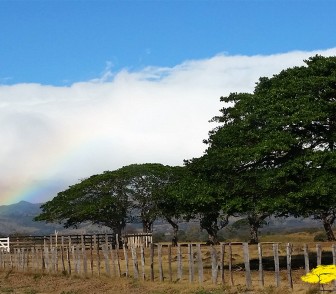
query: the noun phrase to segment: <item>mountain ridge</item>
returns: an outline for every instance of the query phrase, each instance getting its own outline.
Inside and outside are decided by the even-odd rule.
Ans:
[[[65,229],[62,224],[41,222],[34,221],[33,218],[41,213],[41,205],[44,203],[31,203],[27,201],[21,201],[17,203],[6,205],[0,205],[0,236],[4,237],[16,235],[47,235],[54,234],[55,230],[63,234],[81,234],[108,233],[112,231],[106,227],[101,227],[87,223],[81,224],[78,229],[69,228]],[[303,229],[321,227],[320,222],[309,219],[297,219],[293,217],[282,219],[271,218],[268,225],[263,227],[260,231],[282,231],[290,229]],[[154,230],[156,232],[169,232],[171,229],[170,225],[160,222],[156,223]],[[235,224],[235,222],[242,218],[232,218],[228,227],[229,227]],[[181,223],[181,229],[186,229],[193,225],[185,222],[183,226]],[[134,227],[134,223],[129,225]]]

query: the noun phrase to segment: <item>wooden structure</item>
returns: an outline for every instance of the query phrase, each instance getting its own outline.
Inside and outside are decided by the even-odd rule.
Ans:
[[[135,233],[133,234],[125,234],[122,239],[124,244],[128,245],[127,246],[139,248],[142,244],[145,247],[149,247],[149,243],[150,245],[153,241],[152,237],[152,233]]]
[[[250,245],[246,243],[222,243],[216,246],[206,246],[199,243],[179,245],[175,247],[165,244],[156,244],[150,243],[148,249],[142,244],[137,247],[123,244],[122,248],[113,245],[106,234],[103,240],[94,235],[89,247],[82,235],[79,243],[73,243],[71,237],[62,237],[60,242],[47,243],[25,248],[15,248],[10,252],[0,251],[0,269],[13,269],[21,271],[52,273],[62,272],[70,275],[74,274],[84,276],[103,275],[119,277],[123,276],[152,281],[185,281],[202,284],[207,281],[217,284],[226,284],[234,286],[237,278],[244,279],[247,289],[256,286],[261,287],[273,285],[277,287],[284,286],[293,289],[293,275],[297,278],[296,283],[301,283],[301,288],[304,283],[297,277],[304,274],[312,268],[319,264],[336,264],[336,245],[328,243],[324,244],[302,244],[260,243],[256,245]],[[292,271],[296,271],[300,274],[292,275]],[[274,278],[270,280],[271,272]]]
[[[0,251],[5,251],[9,252],[10,250],[10,248],[9,243],[10,245],[9,237],[5,238],[0,238]]]
[[[62,242],[62,239],[71,240],[71,244],[75,245],[78,244],[82,244],[83,239],[84,246],[88,249],[93,243],[95,238],[97,246],[101,247],[103,243],[105,243],[107,237],[109,244],[112,244],[113,248],[117,245],[119,237],[112,234],[100,234],[90,235],[86,234],[78,235],[67,235],[65,236],[57,234],[47,236],[21,236],[9,237],[5,239],[11,242],[11,249],[26,248],[43,246],[47,245],[50,247],[59,247]],[[126,234],[121,237],[122,243],[123,244],[119,244],[120,249],[124,243],[127,246],[135,247],[139,248],[141,244],[145,247],[149,247],[149,244],[152,243],[152,233],[136,233],[134,234]]]

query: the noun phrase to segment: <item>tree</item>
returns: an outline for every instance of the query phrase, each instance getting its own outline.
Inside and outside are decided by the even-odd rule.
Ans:
[[[126,225],[127,210],[129,206],[127,192],[128,188],[122,178],[120,178],[117,172],[105,172],[102,174],[92,176],[70,187],[66,190],[59,193],[51,200],[41,205],[42,213],[33,219],[36,221],[57,222],[64,223],[64,227],[76,227],[80,224],[88,221],[94,224],[103,225],[112,229],[115,234],[121,235],[121,229]]]
[[[273,213],[280,214],[311,215],[322,220],[329,239],[334,239],[331,226],[335,218],[335,177],[336,159],[335,155],[336,127],[336,57],[325,58],[320,56],[315,56],[306,61],[306,65],[285,70],[271,78],[260,78],[253,94],[233,93],[220,99],[227,104],[221,111],[222,115],[213,119],[221,125],[210,132],[209,139],[204,142],[209,145],[202,160],[203,164],[196,169],[199,178],[205,180],[217,190],[216,199],[220,200],[225,210],[233,213],[246,214],[251,226],[251,241],[257,242],[257,229],[265,217]],[[188,162],[192,166],[197,161],[194,159]]]
[[[209,133],[209,139],[204,141],[209,146],[206,151],[204,156],[200,158],[189,160],[187,164],[192,172],[201,180],[205,181],[211,186],[213,202],[223,211],[228,215],[247,215],[250,227],[250,238],[252,243],[258,242],[258,230],[266,218],[276,211],[277,207],[277,201],[274,202],[275,197],[280,197],[279,190],[268,182],[273,173],[272,166],[272,155],[265,151],[265,145],[262,139],[264,136],[264,121],[253,112],[256,102],[253,94],[243,93],[233,93],[226,97],[222,97],[221,101],[234,106],[221,108],[222,116],[215,117],[213,120],[221,124]],[[271,194],[274,198],[270,201]]]
[[[56,197],[42,205],[42,213],[34,219],[37,221],[58,222],[64,222],[64,227],[75,227],[84,222],[89,221],[95,224],[107,226],[112,229],[115,234],[121,235],[121,231],[127,222],[138,221],[142,222],[144,232],[151,232],[153,223],[158,217],[163,216],[168,220],[173,217],[177,213],[169,212],[169,208],[158,207],[158,201],[163,196],[165,186],[172,183],[178,179],[174,173],[182,167],[175,167],[165,166],[161,164],[133,164],[114,171],[107,171],[102,174],[92,176],[70,187],[65,191],[58,193]],[[169,222],[174,223],[172,219]]]
[[[186,161],[186,166],[183,170],[183,174],[177,182],[167,187],[169,188],[167,195],[171,202],[175,202],[178,207],[179,216],[182,216],[186,221],[190,221],[192,219],[199,219],[201,228],[207,231],[209,239],[208,244],[219,244],[217,235],[219,230],[228,224],[228,215],[222,209],[221,203],[214,196],[211,186],[205,181],[203,181],[195,175],[191,168],[196,168],[196,162],[191,167]]]
[[[179,227],[178,223],[186,213],[184,212],[188,209],[184,200],[179,190],[182,182],[185,178],[186,172],[184,167],[175,166],[177,167],[170,167],[169,170],[170,175],[166,185],[165,185],[158,191],[154,192],[154,201],[157,205],[160,217],[164,219],[172,226],[173,230],[172,245],[177,247],[178,239],[178,233]]]
[[[263,105],[267,102],[269,112],[265,115],[270,131],[274,130],[286,138],[285,142],[277,152],[278,157],[283,163],[283,167],[278,175],[282,176],[284,181],[290,181],[298,187],[287,193],[287,207],[289,212],[295,215],[308,216],[312,215],[317,219],[321,219],[329,240],[335,240],[331,226],[335,220],[336,212],[336,197],[335,193],[336,185],[335,177],[336,165],[336,155],[335,151],[336,141],[336,57],[330,57],[314,56],[305,61],[306,65],[285,70],[271,78],[261,78],[256,88],[255,94]]]
[[[178,173],[181,173],[181,167],[165,166],[161,164],[148,164],[135,164],[124,167],[118,171],[122,173],[127,185],[129,193],[128,196],[131,203],[131,215],[133,220],[141,220],[143,227],[143,232],[151,232],[154,221],[159,217],[163,217],[176,229],[177,224],[173,221],[173,217],[177,215],[177,211],[173,212],[174,207],[169,207],[172,203],[166,198],[165,191],[166,186],[175,183],[179,178]]]

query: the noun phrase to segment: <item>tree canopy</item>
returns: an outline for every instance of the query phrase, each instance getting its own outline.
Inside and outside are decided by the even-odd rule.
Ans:
[[[261,78],[255,88],[254,93],[234,93],[220,99],[226,104],[221,110],[221,116],[217,116],[213,120],[222,124],[209,133],[209,139],[204,142],[209,145],[202,159],[193,159],[187,162],[196,175],[216,187],[217,198],[228,212],[247,214],[251,226],[257,225],[262,218],[273,213],[303,216],[313,215],[323,221],[326,229],[335,219],[335,175],[336,159],[335,150],[336,128],[336,57],[328,57],[314,56],[305,61],[306,65],[287,69],[270,78]],[[334,239],[330,226],[327,232],[329,239]]]
[[[34,219],[38,221],[56,222],[64,222],[65,227],[75,227],[81,223],[88,221],[94,224],[107,226],[120,235],[121,229],[125,226],[126,222],[142,222],[144,232],[151,231],[154,220],[161,216],[172,216],[158,206],[158,201],[163,195],[165,186],[177,180],[177,172],[183,167],[177,167],[165,166],[161,164],[135,164],[123,167],[115,171],[107,171],[101,174],[89,177],[61,192],[55,197],[41,206],[43,212]]]

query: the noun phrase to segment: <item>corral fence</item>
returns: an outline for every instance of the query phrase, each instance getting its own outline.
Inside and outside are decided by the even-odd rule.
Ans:
[[[129,246],[133,246],[138,247],[142,244],[147,248],[151,242],[152,244],[152,233],[135,233],[133,234],[123,234],[121,238],[122,243],[118,244],[118,235],[112,234],[84,234],[68,235],[66,236],[55,234],[48,236],[17,236],[5,238],[0,239],[0,247],[1,245],[1,240],[6,238],[7,242],[6,245],[8,249],[14,250],[20,248],[41,247],[41,245],[45,246],[54,247],[58,247],[66,243],[74,245],[83,244],[86,249],[92,247],[94,243],[101,248],[102,244],[106,243],[106,241],[114,247],[117,246],[122,247],[122,244],[123,243]]]
[[[330,243],[318,244],[262,243],[251,245],[247,243],[222,243],[216,247],[198,243],[190,243],[180,244],[176,247],[166,244],[150,244],[147,249],[142,243],[139,247],[123,245],[121,249],[110,242],[108,236],[98,245],[97,236],[93,236],[93,241],[88,248],[84,242],[84,236],[78,244],[72,243],[70,239],[57,244],[53,243],[27,248],[14,248],[12,252],[0,251],[0,270],[13,269],[20,271],[55,273],[84,276],[104,275],[112,277],[119,277],[123,276],[152,281],[188,281],[193,284],[196,280],[200,284],[206,283],[233,285],[244,283],[248,288],[254,286],[262,287],[271,285],[280,286],[286,286],[293,289],[294,285],[305,285],[299,278],[317,265],[324,264],[336,264],[336,245]]]

